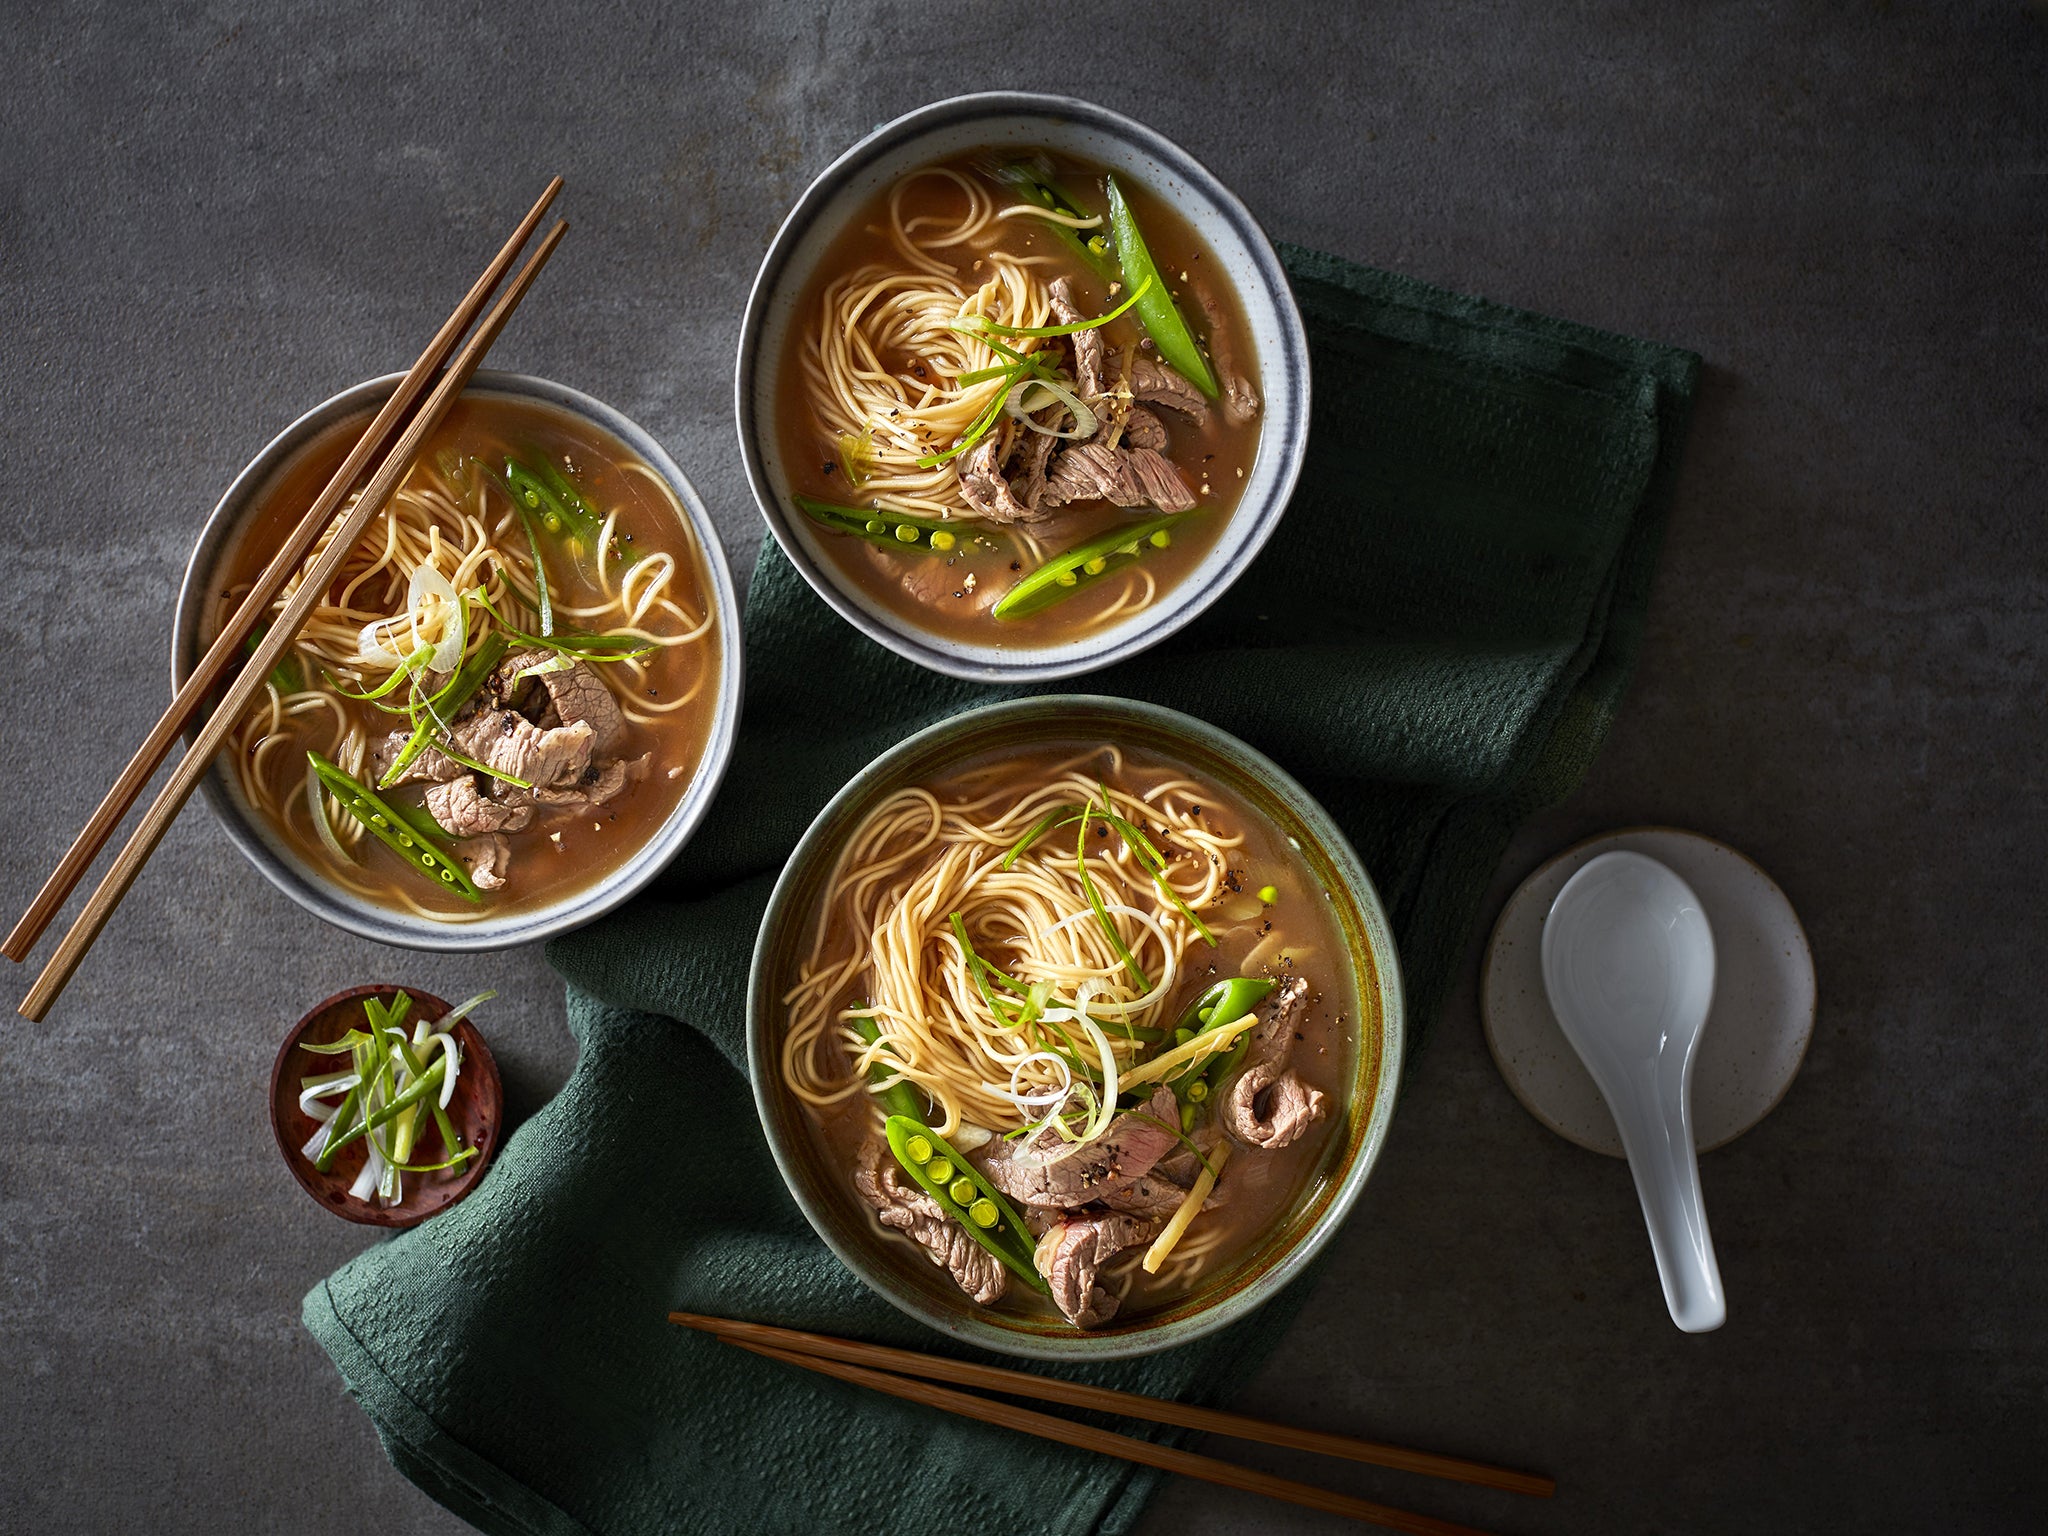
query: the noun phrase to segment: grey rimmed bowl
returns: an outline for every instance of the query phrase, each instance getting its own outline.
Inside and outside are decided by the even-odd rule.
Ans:
[[[1076,1360],[1121,1358],[1172,1348],[1224,1327],[1262,1305],[1298,1276],[1342,1224],[1381,1153],[1394,1107],[1406,1039],[1403,995],[1394,940],[1377,891],[1341,831],[1303,787],[1265,756],[1210,723],[1158,706],[1102,696],[1054,695],[978,707],[921,731],[874,759],[818,815],[786,863],[768,903],[751,961],[746,1020],[750,1076],[766,1139],[792,1195],[822,1239],[876,1293],[901,1310],[963,1343],[1023,1357]],[[1331,900],[1354,974],[1362,1019],[1339,1123],[1306,1190],[1255,1250],[1221,1269],[1190,1296],[1163,1308],[1085,1334],[1061,1323],[978,1307],[921,1254],[881,1235],[852,1188],[847,1169],[825,1164],[804,1107],[781,1082],[779,1060],[784,1021],[781,999],[810,937],[823,892],[846,838],[880,799],[991,749],[1095,740],[1164,755],[1237,795],[1293,841]]]
[[[774,237],[754,283],[743,320],[736,373],[736,417],[742,458],[761,513],[786,556],[823,599],[860,632],[912,661],[949,675],[990,682],[1044,683],[1103,668],[1138,653],[1182,628],[1224,593],[1270,538],[1292,494],[1306,452],[1311,377],[1305,333],[1289,283],[1269,239],[1238,198],[1206,167],[1160,133],[1109,109],[1077,99],[1021,92],[991,92],[942,100],[880,126],[832,162],[802,195]],[[1205,558],[1170,590],[1131,618],[1061,644],[1042,647],[972,644],[913,625],[847,580],[822,550],[823,535],[790,510],[791,485],[776,429],[780,369],[797,304],[830,245],[870,197],[908,170],[979,147],[1044,147],[1103,163],[1173,203],[1215,255],[1234,284],[1251,330],[1265,400],[1260,446],[1236,509]]]
[[[626,900],[656,875],[689,839],[709,810],[733,748],[741,701],[741,633],[736,595],[724,552],[708,512],[688,479],[652,435],[610,406],[569,387],[532,376],[480,370],[465,393],[543,402],[612,434],[656,472],[676,497],[699,544],[721,635],[719,697],[711,730],[689,787],[668,819],[625,863],[589,886],[546,905],[464,923],[441,924],[371,903],[324,878],[248,806],[232,777],[216,763],[202,784],[204,796],[229,838],[271,883],[316,916],[362,936],[396,946],[449,952],[499,949],[540,940],[591,921]],[[185,678],[201,653],[200,636],[212,573],[290,462],[330,428],[354,415],[367,419],[395,389],[402,375],[392,374],[347,389],[305,413],[271,440],[232,483],[202,529],[181,585],[170,646],[173,686]]]

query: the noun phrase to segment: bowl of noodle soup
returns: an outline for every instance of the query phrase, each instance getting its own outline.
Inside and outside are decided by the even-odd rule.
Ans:
[[[1310,367],[1301,319],[1275,250],[1250,213],[1211,171],[1157,131],[1089,102],[1031,93],[995,92],[939,101],[878,128],[826,167],[794,206],[766,253],[741,324],[735,406],[743,460],[761,513],[785,555],[826,602],[869,638],[930,669],[975,680],[1043,683],[1105,667],[1165,639],[1217,600],[1275,532],[1306,454]]]
[[[600,916],[652,879],[702,822],[732,749],[740,701],[738,602],[713,524],[688,480],[644,429],[596,399],[543,379],[479,372],[366,531],[203,782],[203,793],[231,840],[272,883],[320,918],[390,945],[439,950],[494,949],[541,939]],[[344,391],[292,422],[242,471],[209,518],[188,564],[172,636],[173,681],[185,676],[399,378],[393,374]],[[292,576],[271,613],[298,587]]]
[[[749,1069],[765,1133],[785,1181],[821,1238],[882,1298],[938,1330],[980,1347],[1033,1358],[1116,1358],[1172,1347],[1240,1319],[1297,1277],[1345,1219],[1385,1142],[1406,1033],[1398,963],[1382,904],[1341,833],[1301,786],[1251,747],[1201,721],[1155,706],[1096,696],[1046,696],[979,707],[915,734],[871,763],[820,813],[784,867],[758,934],[748,996]],[[1256,1012],[1196,1024],[1196,1006],[1236,987]],[[1125,1165],[1060,1177],[1118,1142]]]

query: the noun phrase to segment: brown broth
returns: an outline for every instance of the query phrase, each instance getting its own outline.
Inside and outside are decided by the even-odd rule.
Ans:
[[[988,610],[1038,563],[1017,537],[998,524],[972,521],[951,554],[902,553],[811,526],[837,571],[870,598],[914,626],[969,644],[1035,648],[1068,642],[1089,629],[1149,572],[1162,596],[1187,575],[1214,545],[1236,507],[1258,451],[1264,413],[1237,427],[1212,403],[1205,427],[1162,407],[1156,413],[1168,428],[1168,454],[1197,495],[1200,513],[1173,531],[1171,547],[1150,553],[1127,573],[1092,584],[1061,604],[1023,618],[996,620]],[[865,505],[837,462],[837,445],[808,402],[802,358],[825,288],[846,273],[865,264],[902,265],[886,231],[887,188],[882,189],[832,244],[797,307],[799,321],[790,327],[778,380],[777,423],[791,492],[835,503]],[[1240,301],[1230,279],[1186,220],[1165,199],[1119,178],[1150,250],[1205,351],[1212,351],[1201,296],[1212,298],[1230,331],[1231,365],[1259,389],[1256,359]],[[997,247],[1014,255],[1064,258],[1049,274],[1069,277],[1083,315],[1105,314],[1121,300],[1038,219],[1007,220]],[[1151,507],[1124,509],[1092,501],[1060,509],[1031,528],[1046,554],[1056,553],[1118,526],[1156,515]],[[1055,156],[1056,179],[1090,212],[1106,208],[1102,166]],[[923,178],[905,195],[905,215],[958,216],[943,183]],[[1129,312],[1101,330],[1110,351],[1139,345],[1145,333]],[[973,175],[978,152],[941,163]],[[907,377],[918,362],[908,357],[887,360]],[[998,188],[1000,204],[1017,200]]]
[[[451,918],[501,914],[550,904],[602,880],[649,840],[676,809],[693,779],[715,718],[722,637],[715,629],[697,642],[649,656],[649,676],[639,685],[653,703],[699,688],[692,704],[647,724],[630,720],[608,758],[654,754],[649,774],[610,801],[573,820],[536,819],[526,830],[505,834],[512,845],[511,875],[504,889],[486,893],[482,909],[439,889],[374,838],[361,839],[359,869],[341,872],[302,814],[266,820],[311,867],[375,883],[378,904],[402,907],[396,892]],[[708,612],[715,599],[697,540],[660,489],[626,467],[641,462],[620,440],[596,426],[546,404],[472,393],[458,400],[419,457],[410,485],[446,459],[547,453],[568,466],[596,506],[619,509],[618,530],[627,547],[641,551],[666,550],[677,558],[669,594],[695,615]],[[203,627],[202,643],[208,643],[279,542],[301,517],[368,423],[368,412],[337,423],[294,456],[264,493],[261,507],[225,557]],[[550,555],[548,567],[556,605],[592,603],[602,595],[579,576],[574,562]],[[303,774],[306,748],[327,753],[334,730],[332,714],[316,715],[287,753]],[[342,699],[341,706],[375,738],[406,722],[368,704]],[[414,782],[377,792],[393,806],[423,809],[425,786]],[[610,679],[616,694],[624,677]]]
[[[1348,950],[1322,885],[1285,837],[1240,801],[1211,786],[1204,813],[1247,835],[1231,864],[1235,896],[1259,905],[1254,894],[1270,884],[1277,898],[1254,918],[1228,927],[1206,912],[1219,942],[1214,951],[1199,945],[1190,955],[1191,972],[1161,1017],[1173,1019],[1207,986],[1237,974],[1308,977],[1311,1002],[1288,1064],[1328,1098],[1324,1115],[1294,1144],[1272,1151],[1236,1146],[1218,1184],[1222,1203],[1198,1216],[1184,1241],[1215,1236],[1218,1244],[1197,1275],[1148,1275],[1131,1261],[1142,1249],[1122,1251],[1103,1269],[1103,1283],[1116,1287],[1111,1271],[1131,1263],[1132,1284],[1111,1327],[1122,1325],[1208,1286],[1250,1257],[1307,1192],[1346,1113],[1346,1087],[1353,1075],[1361,1007]],[[903,1255],[904,1268],[949,1291],[952,1285],[910,1238],[881,1226],[851,1185],[859,1146],[881,1124],[868,1096],[863,1094],[805,1116],[825,1167],[840,1171],[839,1187],[877,1240]],[[997,762],[1009,765],[1020,782],[1088,749],[1085,743],[1054,743],[976,756],[925,786],[944,801],[960,780]],[[1118,785],[1142,790],[1165,780],[1194,777],[1172,760],[1125,750]],[[995,1309],[1065,1325],[1047,1299],[1014,1283]],[[858,978],[840,1003],[851,1003],[861,990]]]

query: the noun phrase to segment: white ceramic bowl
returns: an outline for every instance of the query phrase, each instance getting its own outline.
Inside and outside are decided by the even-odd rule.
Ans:
[[[721,656],[716,715],[689,787],[669,817],[646,843],[610,874],[557,901],[464,923],[439,923],[367,901],[324,877],[247,804],[233,776],[215,765],[203,782],[203,794],[232,842],[275,885],[307,910],[346,930],[395,946],[438,951],[492,950],[534,942],[588,922],[626,900],[656,875],[692,835],[711,805],[734,744],[741,700],[741,633],[736,596],[725,555],[708,512],[689,481],[657,442],[632,420],[582,392],[535,377],[486,371],[477,373],[467,393],[538,401],[585,420],[616,437],[662,478],[686,512],[690,529],[703,551],[705,578],[720,630]],[[196,662],[211,573],[256,511],[280,470],[299,452],[342,419],[373,412],[390,395],[402,375],[393,374],[357,385],[314,407],[275,437],[237,477],[207,521],[188,563],[174,621],[171,658],[174,687]]]
[[[1271,536],[1292,493],[1307,446],[1310,380],[1305,332],[1289,285],[1271,243],[1241,202],[1205,166],[1156,131],[1100,106],[1074,99],[1014,91],[948,98],[876,128],[826,168],[801,197],[772,241],[753,288],[742,325],[736,377],[736,412],[742,457],[761,512],[786,555],[820,596],[861,632],[909,659],[946,674],[990,682],[1041,683],[1092,671],[1129,657],[1176,632],[1223,594]],[[841,576],[806,519],[789,513],[791,488],[776,429],[778,374],[797,303],[830,245],[871,196],[911,169],[986,146],[1040,147],[1101,163],[1170,202],[1206,243],[1234,284],[1250,328],[1264,402],[1261,443],[1235,512],[1202,562],[1159,599],[1129,619],[1056,646],[1032,647],[969,643],[912,625]]]

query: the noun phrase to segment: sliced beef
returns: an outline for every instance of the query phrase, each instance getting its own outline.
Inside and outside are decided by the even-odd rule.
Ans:
[[[1053,507],[1074,501],[1105,500],[1117,506],[1153,505],[1166,512],[1184,511],[1196,504],[1194,495],[1176,467],[1155,450],[1146,448],[1128,450],[1093,441],[1069,447],[1054,460],[1048,478],[1045,501]]]
[[[1171,1091],[1160,1084],[1143,1110],[1118,1114],[1101,1136],[1088,1143],[1067,1142],[1050,1129],[1028,1143],[993,1143],[982,1164],[986,1176],[1002,1192],[1029,1205],[1074,1208],[1099,1200],[1140,1180],[1177,1141],[1178,1107]]]
[[[1241,425],[1251,420],[1261,408],[1261,401],[1249,379],[1234,369],[1234,337],[1220,306],[1210,292],[1199,291],[1199,302],[1209,321],[1210,356],[1222,395],[1222,407],[1226,420],[1235,425]]]
[[[1162,451],[1167,447],[1168,439],[1166,428],[1156,413],[1143,406],[1133,406],[1124,418],[1123,443],[1131,448]]]
[[[1044,502],[1053,507],[1076,501],[1105,500],[1121,506],[1138,505],[1143,497],[1129,477],[1127,463],[1118,450],[1098,441],[1070,446],[1053,460],[1048,476]]]
[[[428,747],[410,763],[396,783],[426,782],[433,783],[448,782],[469,774],[471,770],[457,763],[432,747]],[[411,736],[410,731],[394,731],[375,745],[372,755],[373,784],[381,782],[383,776],[400,757]]]
[[[1135,447],[1126,452],[1129,474],[1143,494],[1143,498],[1164,513],[1175,513],[1188,510],[1196,505],[1196,497],[1177,467],[1155,449]]]
[[[524,805],[507,805],[480,795],[473,773],[460,778],[435,784],[426,792],[426,808],[442,828],[458,837],[468,838],[494,833],[520,831],[531,820],[531,808]]]
[[[1165,1221],[1177,1211],[1189,1192],[1188,1188],[1162,1176],[1156,1166],[1153,1172],[1102,1196],[1101,1203],[1120,1213],[1151,1220]]]
[[[538,676],[524,675],[529,669],[552,662],[556,653],[537,647],[510,652],[503,657],[491,675],[462,712],[464,716],[485,713],[498,709],[513,709],[544,730],[562,723],[560,717],[550,713],[551,698]]]
[[[1151,1177],[1170,1181],[1185,1188],[1191,1187],[1202,1170],[1202,1164],[1222,1141],[1222,1131],[1212,1123],[1201,1125],[1191,1136],[1193,1147],[1179,1145],[1160,1160],[1152,1170]],[[1205,1207],[1218,1201],[1213,1195]]]
[[[903,1179],[894,1158],[879,1138],[869,1137],[858,1154],[854,1183],[860,1194],[875,1209],[882,1225],[912,1237],[938,1266],[947,1269],[961,1289],[981,1305],[991,1305],[1002,1297],[1008,1285],[1005,1267],[944,1214],[928,1195]]]
[[[1080,1328],[1093,1328],[1113,1319],[1121,1298],[1096,1282],[1100,1270],[1117,1252],[1155,1237],[1163,1224],[1120,1213],[1074,1217],[1049,1228],[1040,1238],[1034,1253],[1034,1265],[1048,1281],[1054,1303],[1069,1321]]]
[[[452,733],[457,749],[496,770],[540,787],[568,783],[580,777],[591,762],[596,733],[589,723],[580,722],[548,729],[540,728],[513,709],[500,709],[479,714],[456,725]]]
[[[498,832],[456,842],[452,847],[467,868],[473,882],[482,890],[496,890],[505,885],[511,859],[510,841]]]
[[[1224,1091],[1220,1111],[1222,1123],[1232,1136],[1247,1145],[1270,1150],[1289,1145],[1326,1111],[1325,1095],[1301,1080],[1287,1065],[1297,1031],[1307,1007],[1309,987],[1305,977],[1288,977],[1262,1007],[1262,1022],[1254,1029],[1242,1071]]]
[[[1067,338],[1072,352],[1073,370],[1079,396],[1092,406],[1103,394],[1105,348],[1100,329],[1090,329],[1074,333]],[[1073,301],[1070,279],[1063,277],[1052,281],[1048,290],[1052,309],[1060,324],[1074,324],[1086,319]]]
[[[963,495],[970,505],[983,516],[995,522],[1007,524],[1030,519],[1032,511],[1016,499],[1002,473],[999,441],[996,434],[991,433],[959,460],[958,476]]]
[[[581,722],[593,730],[593,754],[600,754],[609,750],[624,729],[625,720],[617,700],[593,667],[578,660],[565,670],[542,673],[539,678],[561,723],[566,726]]]
[[[1208,407],[1200,391],[1189,381],[1170,366],[1140,352],[1132,363],[1130,386],[1134,398],[1142,403],[1166,406],[1202,425],[1207,425]]]
[[[1022,501],[1032,514],[1037,514],[1045,504],[1048,466],[1055,448],[1059,447],[1059,440],[1047,433],[1027,432],[1025,441],[1017,453],[1018,483],[1022,489]]]

